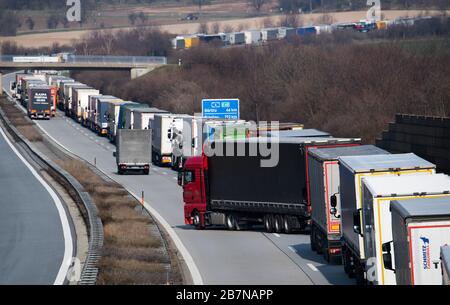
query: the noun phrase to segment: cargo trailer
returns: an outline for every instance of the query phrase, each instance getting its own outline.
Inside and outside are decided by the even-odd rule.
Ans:
[[[22,79],[21,86],[21,91],[20,98],[19,100],[24,107],[27,108],[29,96],[28,94],[30,88],[38,86],[46,86],[45,82],[41,80],[35,78],[29,77],[24,77],[26,78]]]
[[[87,85],[77,82],[72,82],[68,83],[64,83],[64,107],[65,115],[69,117],[71,116],[72,112],[72,98],[73,88],[92,88]]]
[[[185,48],[188,49],[195,47],[198,47],[200,45],[200,41],[199,37],[195,36],[190,36],[192,37],[185,37]]]
[[[316,28],[313,26],[306,26],[308,27],[303,27],[297,28],[297,35],[301,36],[312,35],[318,34],[317,33]]]
[[[315,129],[302,129],[298,130],[283,130],[268,132],[268,136],[273,137],[277,136],[280,137],[332,137],[329,133]]]
[[[91,106],[95,106],[95,109],[93,111],[93,124],[92,129],[100,136],[107,136],[108,132],[109,125],[108,116],[108,112],[109,104],[116,102],[123,102],[123,100],[119,98],[112,96],[101,96],[97,98],[93,98],[95,103]],[[91,99],[92,101],[92,96]]]
[[[295,28],[287,27],[280,27],[278,30],[278,39],[285,39],[296,36],[296,30]]]
[[[330,25],[322,24],[324,25],[319,25],[315,26],[316,32],[318,35],[323,34],[327,34],[332,33],[332,26]]]
[[[235,32],[233,33],[229,33],[228,36],[229,36],[228,38],[229,44],[234,45],[245,44],[246,40],[245,39],[245,33],[243,32]]]
[[[134,108],[133,111],[133,120],[132,129],[144,130],[145,129],[151,129],[150,126],[151,126],[154,119],[155,114],[169,114],[169,112],[167,111],[152,107],[149,107],[145,108]]]
[[[323,254],[325,261],[340,264],[342,259],[341,252],[341,207],[339,171],[339,163],[338,158],[342,156],[369,155],[389,154],[388,152],[373,145],[362,145],[362,146],[328,148],[313,148],[309,150],[309,164],[311,199],[311,229],[310,233],[312,250]]]
[[[198,37],[200,41],[200,42],[207,43],[215,43],[223,45],[225,44],[226,36],[225,34],[207,34],[205,35],[199,35]]]
[[[151,156],[151,130],[141,130],[119,129],[117,132],[116,151],[115,156],[119,175],[125,174],[131,171],[136,172],[136,171],[141,172],[146,175],[148,175],[150,170]]]
[[[121,105],[119,110],[118,123],[117,128],[120,129],[131,129],[126,127],[131,125],[132,121],[127,121],[126,115],[127,109],[136,108],[144,108],[149,107],[145,104],[143,104],[130,101],[127,101],[122,104]]]
[[[183,49],[185,49],[185,38],[183,37],[178,36],[172,40],[172,44],[173,48],[178,50]]]
[[[434,174],[436,166],[412,153],[407,154],[378,155],[362,156],[347,156],[339,157],[340,192],[341,206],[342,240],[342,258],[345,272],[350,276],[355,276],[358,284],[363,284],[366,282],[365,277],[365,262],[367,258],[364,249],[363,231],[358,231],[354,224],[360,218],[362,228],[364,227],[362,218],[363,200],[362,178],[369,176],[397,176],[411,174]]]
[[[120,128],[127,129],[135,129],[134,126],[134,115],[136,110],[139,109],[146,109],[151,111],[153,109],[147,106],[147,104],[143,104],[137,103],[135,104],[128,104],[123,106],[124,119],[122,122],[119,118],[120,123],[121,122],[120,126],[123,126]],[[140,128],[138,129],[143,129],[148,128],[148,121],[144,126],[146,127],[144,128]],[[167,111],[164,111],[164,112],[156,110],[156,108],[152,108],[158,112],[163,113],[167,113]]]
[[[261,41],[265,42],[274,40],[278,39],[278,28],[265,28],[260,30],[261,36]]]
[[[45,85],[40,86],[30,87],[28,90],[28,103],[27,112],[28,116],[32,119],[50,119],[51,115],[51,110],[53,101],[52,98],[52,87]]]
[[[94,95],[99,95],[101,91],[91,88],[82,88],[72,87],[72,98],[71,102],[72,106],[72,117],[78,122],[84,125],[87,119],[88,115],[89,96]]]
[[[241,140],[231,140],[206,142],[204,149],[205,153],[201,156],[188,158],[184,166],[183,171],[179,173],[179,183],[183,188],[183,192],[185,223],[193,225],[200,230],[209,225],[224,225],[230,230],[239,229],[243,226],[263,223],[267,232],[288,233],[306,228],[310,217],[309,195],[307,186],[309,181],[308,166],[308,150],[315,147],[333,147],[358,145],[361,139],[319,138],[266,138],[260,137]],[[273,154],[267,151],[269,145],[273,148]],[[213,147],[219,151],[211,153]],[[241,153],[227,153],[234,150]]]
[[[69,79],[59,81],[58,88],[58,109],[61,109],[59,110],[64,111],[65,109],[65,91],[64,93],[65,84],[71,83],[75,83],[75,80],[68,78]]]
[[[447,286],[450,285],[450,245],[446,245],[441,247],[441,259],[442,279],[442,284]]]
[[[261,39],[261,32],[257,30],[249,30],[244,32],[245,36],[245,43],[249,45],[259,43]]]
[[[152,133],[152,153],[153,161],[156,165],[163,166],[171,166],[172,162],[172,142],[171,144],[172,131],[174,128],[181,129],[183,125],[183,117],[190,117],[187,115],[161,114],[155,114],[152,123],[151,127]]]
[[[108,137],[112,143],[115,143],[116,139],[117,130],[120,128],[118,128],[119,116],[119,112],[121,108],[122,105],[130,102],[124,101],[113,101],[108,103],[107,117],[108,123]]]
[[[437,285],[448,284],[449,262],[450,228],[450,197],[446,197],[425,199],[426,198],[412,199],[399,201],[395,200],[391,201],[390,205],[393,241],[382,244],[384,249],[383,258],[385,264],[395,271],[396,283],[399,285]],[[441,251],[444,246],[448,250]]]

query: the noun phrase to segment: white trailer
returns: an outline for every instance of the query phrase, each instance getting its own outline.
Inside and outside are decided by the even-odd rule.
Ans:
[[[261,39],[264,43],[265,42],[278,39],[279,28],[265,28],[263,29],[261,29]]]
[[[295,28],[287,27],[280,27],[278,30],[278,39],[285,39],[287,38],[296,36],[296,30]]]
[[[152,148],[153,152],[152,154],[153,162],[158,165],[162,166],[164,165],[169,167],[172,163],[172,145],[171,141],[173,129],[181,129],[183,125],[183,117],[186,117],[188,115],[161,114],[156,114],[153,121],[151,125],[152,133]]]
[[[73,88],[92,88],[84,84],[83,84],[79,82],[72,82],[68,83],[64,83],[64,108],[66,116],[71,116],[72,108],[72,98]]]
[[[169,112],[167,111],[152,107],[147,107],[149,108],[134,108],[133,111],[133,118],[132,129],[144,130],[145,129],[150,129],[149,126],[151,125],[151,121],[153,121],[156,114],[169,114]]]
[[[359,227],[363,234],[365,254],[367,258],[366,265],[366,277],[368,282],[378,285],[393,285],[397,284],[395,272],[386,268],[391,261],[384,261],[383,256],[383,244],[389,243],[393,240],[392,229],[391,215],[389,207],[391,201],[402,201],[415,198],[436,198],[450,196],[450,179],[447,175],[441,174],[434,175],[411,175],[380,177],[366,177],[362,179],[363,183],[363,209],[362,213],[363,225],[358,221],[353,223],[355,227]]]
[[[91,88],[72,88],[72,110],[73,118],[84,125],[86,121],[88,116],[88,112],[89,96],[94,95],[99,95],[101,91]]]
[[[385,262],[388,262],[395,271],[396,281],[398,285],[440,285],[445,284],[448,279],[448,273],[449,269],[448,261],[449,257],[448,246],[450,243],[450,197],[433,198],[428,199],[424,198],[405,200],[400,201],[396,200],[390,202],[390,209],[392,216],[393,242],[383,244],[386,251],[384,254]],[[441,251],[441,248],[446,246],[448,252]],[[394,249],[394,255],[391,254]]]
[[[233,45],[244,44],[246,41],[246,37],[244,32],[235,32],[227,34],[229,44]]]
[[[119,102],[123,102],[123,100],[114,96],[101,96],[94,99],[95,104],[91,106],[94,107],[93,116],[92,129],[96,132],[101,136],[105,136],[108,134],[109,122],[107,117],[108,113],[109,103]]]
[[[119,118],[120,106],[123,104],[128,103],[125,101],[112,101],[108,103],[107,117],[108,125],[108,137],[110,141],[114,143],[116,139],[116,134],[117,134]]]
[[[249,30],[244,32],[245,36],[245,43],[249,45],[259,43],[261,39],[261,35],[260,31],[256,30]]]
[[[380,176],[412,174],[434,174],[436,166],[412,153],[406,154],[379,155],[363,156],[345,156],[339,158],[341,208],[342,212],[341,216],[342,228],[342,258],[345,272],[350,276],[354,275],[358,284],[363,284],[366,282],[365,277],[365,262],[367,257],[364,251],[364,246],[363,231],[357,230],[364,227],[362,216],[363,203],[362,196],[362,178],[369,176]],[[355,228],[354,225],[359,220],[361,224]]]
[[[310,231],[311,245],[312,250],[323,254],[326,261],[338,264],[341,263],[342,258],[341,253],[341,201],[340,194],[339,165],[338,158],[344,156],[366,155],[389,154],[388,152],[373,145],[359,145],[355,146],[326,148],[312,148],[308,150],[308,155],[309,179],[311,207],[312,211],[311,216],[311,227]],[[307,135],[311,134],[308,131]]]

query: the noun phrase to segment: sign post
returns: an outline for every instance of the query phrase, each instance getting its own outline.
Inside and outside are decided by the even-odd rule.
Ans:
[[[202,116],[206,118],[215,118],[222,119],[239,120],[240,118],[240,103],[239,99],[202,99]]]

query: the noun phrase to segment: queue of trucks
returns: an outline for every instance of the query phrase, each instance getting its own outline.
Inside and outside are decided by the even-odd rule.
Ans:
[[[11,87],[14,96],[27,108],[31,117],[51,118],[53,105],[100,136],[108,137],[116,146],[117,174],[138,172],[149,175],[151,163],[160,166],[169,166],[178,171],[178,183],[183,189],[184,213],[185,223],[199,229],[220,225],[230,230],[241,230],[260,227],[269,233],[309,233],[311,249],[322,255],[328,263],[343,265],[343,271],[360,284],[388,285],[397,284],[449,284],[450,245],[450,177],[436,172],[436,166],[412,153],[393,154],[372,145],[361,145],[361,138],[338,138],[320,130],[306,129],[300,124],[291,123],[253,128],[252,124],[243,120],[210,119],[184,114],[177,114],[107,95],[67,77],[36,74],[18,74],[16,82]]]

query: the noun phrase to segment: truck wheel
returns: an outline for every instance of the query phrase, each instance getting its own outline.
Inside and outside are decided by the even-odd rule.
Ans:
[[[284,231],[287,235],[288,234],[292,233],[292,226],[290,221],[289,216],[287,216],[287,215],[283,217],[283,225]]]
[[[144,172],[144,175],[149,175],[149,171],[151,170],[147,169],[146,169],[142,172]]]
[[[203,228],[205,227],[201,225],[201,220],[200,213],[197,211],[196,211],[193,216],[193,223],[196,229],[199,230],[205,229]]]
[[[235,230],[236,226],[235,218],[234,215],[230,214],[227,214],[226,217],[226,225],[227,229],[233,231],[231,230]]]
[[[281,215],[275,215],[274,220],[274,229],[276,233],[282,233],[283,229],[283,220]]]
[[[355,274],[356,284],[359,285],[367,285],[367,282],[364,276],[364,269],[362,265],[358,260],[356,263],[355,261]]]
[[[269,214],[265,214],[267,215],[264,215],[264,223],[265,229],[267,233],[272,233],[273,231],[273,216]]]
[[[342,257],[344,270],[347,275],[351,278],[355,277],[354,276],[353,268],[351,264],[351,260],[350,253],[347,249],[347,248],[343,246],[342,249]]]

